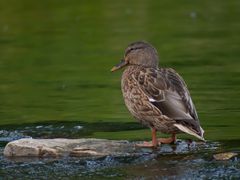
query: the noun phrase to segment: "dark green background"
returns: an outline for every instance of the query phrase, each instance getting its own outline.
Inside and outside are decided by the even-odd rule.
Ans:
[[[69,121],[90,123],[99,122],[104,123],[111,122],[122,124],[134,121],[125,107],[120,90],[120,72],[111,74],[109,69],[123,57],[124,50],[129,43],[138,40],[145,40],[153,44],[158,50],[161,58],[160,65],[166,67],[172,67],[180,73],[187,83],[198,112],[202,125],[206,133],[206,139],[219,140],[240,139],[239,111],[240,107],[240,21],[240,1],[236,0],[227,1],[221,0],[189,0],[171,1],[167,0],[99,1],[93,1],[43,0],[39,1],[27,0],[11,0],[7,1],[0,1],[0,125],[11,125],[55,121],[56,123]],[[96,137],[118,139],[136,139],[151,138],[149,129],[131,130],[122,128],[115,132],[110,129],[106,132],[96,130],[90,137]]]

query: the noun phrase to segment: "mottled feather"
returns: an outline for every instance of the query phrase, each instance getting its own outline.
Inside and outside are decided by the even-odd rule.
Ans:
[[[186,84],[181,76],[174,70],[170,68],[158,68],[159,59],[157,51],[151,44],[142,41],[132,43],[128,46],[125,52],[124,59],[117,66],[112,69],[112,71],[126,66],[126,68],[123,73],[121,83],[122,91],[125,103],[128,109],[135,118],[143,124],[149,127],[168,134],[173,134],[185,132],[203,140],[203,130],[200,125],[197,113]]]
[[[162,122],[169,125],[170,124],[173,126],[174,123],[182,125],[190,129],[195,133],[200,136],[202,136],[202,132],[200,127],[198,118],[196,110],[191,98],[190,94],[184,81],[179,74],[176,73],[173,69],[167,68],[153,69],[155,68],[144,68],[140,66],[136,67],[128,67],[125,71],[125,78],[123,79],[128,79],[127,87],[130,84],[136,84],[130,88],[135,93],[131,93],[131,99],[135,99],[137,107],[137,101],[145,101],[140,104],[144,104],[145,111],[151,111],[150,105],[155,106],[151,109],[153,110],[154,108],[159,110],[159,114],[157,120],[153,118],[152,122],[153,121],[157,121]],[[142,92],[137,92],[144,94],[145,98],[140,99],[134,96],[138,88]],[[142,112],[142,116],[136,115],[134,116],[138,119],[148,120],[149,118],[144,117],[144,115]],[[137,109],[135,106],[136,112],[131,114],[138,114],[140,109],[144,109],[139,105]],[[147,124],[155,125],[157,123],[151,122]],[[174,131],[174,128],[170,128],[169,132],[170,131]],[[122,86],[126,85],[124,82]],[[164,129],[161,127],[160,131]],[[178,131],[175,129],[176,133]]]

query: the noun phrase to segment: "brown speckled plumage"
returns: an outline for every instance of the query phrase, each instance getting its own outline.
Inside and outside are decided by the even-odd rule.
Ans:
[[[136,42],[129,45],[125,52],[125,56],[122,62],[126,68],[123,73],[121,83],[122,91],[125,103],[131,114],[139,121],[143,124],[151,128],[153,128],[163,133],[170,134],[175,134],[184,132],[193,135],[202,140],[203,140],[203,131],[200,125],[196,110],[191,98],[190,94],[184,81],[176,71],[170,68],[158,68],[158,57],[157,52],[153,46],[145,42]]]

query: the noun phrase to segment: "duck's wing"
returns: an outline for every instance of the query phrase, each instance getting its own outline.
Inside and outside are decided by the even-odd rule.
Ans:
[[[173,124],[179,129],[184,132],[192,135],[204,141],[203,134],[204,132],[199,123],[198,116],[185,82],[178,73],[176,73],[173,69],[169,68],[162,68],[157,70],[149,68],[150,69],[142,69],[135,77],[141,89],[149,99],[149,103],[153,104],[156,107],[160,110],[162,114],[172,119],[177,123]]]

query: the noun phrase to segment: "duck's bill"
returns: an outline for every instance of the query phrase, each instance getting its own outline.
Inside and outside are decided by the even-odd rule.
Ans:
[[[122,68],[128,64],[125,60],[121,60],[120,63],[119,63],[112,68],[111,71],[112,72],[113,72]]]

